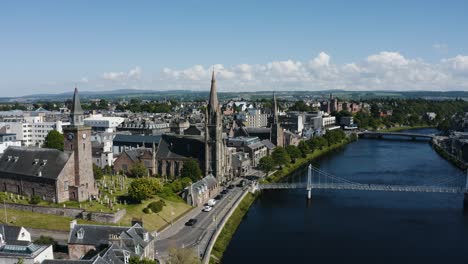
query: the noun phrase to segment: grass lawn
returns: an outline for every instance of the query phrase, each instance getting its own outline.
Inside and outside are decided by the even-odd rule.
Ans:
[[[101,180],[97,181],[100,189],[102,202],[98,201],[88,201],[84,202],[70,201],[60,204],[44,201],[42,201],[37,205],[42,206],[59,207],[76,208],[82,208],[88,211],[101,212],[114,212],[120,209],[126,209],[126,214],[117,225],[122,225],[129,226],[133,217],[144,219],[143,220],[145,228],[152,231],[161,229],[191,209],[191,207],[177,197],[174,198],[164,199],[166,205],[160,213],[145,214],[143,210],[149,203],[161,200],[161,198],[157,196],[151,199],[144,201],[140,204],[127,204],[126,202],[114,203],[112,209],[104,201],[106,196],[110,201],[120,201],[127,193],[127,189],[133,179],[121,176],[104,176]],[[7,209],[8,219],[9,224],[26,227],[57,230],[69,230],[69,224],[72,218],[10,209]],[[21,196],[1,192],[0,195],[0,201],[10,203],[29,204],[29,197]],[[105,223],[99,223],[78,219],[78,223],[99,224]],[[5,222],[5,215],[0,208],[0,221]]]
[[[31,228],[48,229],[56,230],[69,231],[70,223],[73,219],[73,218],[51,215],[37,213],[19,210],[7,209],[6,211],[9,225],[29,227]],[[95,222],[87,221],[82,219],[78,219],[78,223],[89,224],[100,224]],[[4,209],[1,209],[0,219],[2,223],[5,223],[5,213]]]
[[[132,204],[126,206],[127,213],[118,224],[123,225],[130,225],[131,221],[133,217],[142,218],[145,228],[150,231],[159,230],[170,223],[177,218],[192,208],[192,207],[181,201],[180,202],[176,202],[168,200],[165,200],[166,205],[160,213],[144,214],[143,209],[151,202],[160,200],[159,196],[150,200],[144,201],[140,204]]]

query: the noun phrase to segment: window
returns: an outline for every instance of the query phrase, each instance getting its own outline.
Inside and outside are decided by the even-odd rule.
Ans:
[[[84,237],[84,230],[85,229],[81,228],[77,231],[77,238],[79,239],[83,239]]]
[[[70,182],[66,181],[64,183],[64,189],[66,192],[69,188],[69,183]]]

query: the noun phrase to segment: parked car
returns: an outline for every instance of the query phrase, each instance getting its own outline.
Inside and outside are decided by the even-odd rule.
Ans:
[[[189,221],[184,224],[187,226],[192,226],[196,224],[197,223],[197,219],[189,219]]]
[[[232,185],[230,185],[226,188],[230,189],[233,189],[235,186],[231,184]]]
[[[221,200],[223,196],[224,195],[220,194],[218,195],[213,199],[217,200]]]
[[[222,191],[221,190],[221,194],[227,194],[228,192],[228,190],[226,189]]]
[[[207,203],[207,205],[212,207],[213,206],[216,204],[216,200],[214,199],[209,199]]]
[[[208,205],[209,206],[204,206],[203,210],[201,211],[207,212],[211,211],[213,207]]]

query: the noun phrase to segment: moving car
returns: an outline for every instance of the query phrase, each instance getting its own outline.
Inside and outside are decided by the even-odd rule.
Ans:
[[[184,224],[187,226],[192,226],[196,224],[197,223],[197,219],[189,219],[189,221]]]
[[[207,212],[211,211],[213,207],[211,206],[204,206],[204,209],[203,207],[202,211]]]

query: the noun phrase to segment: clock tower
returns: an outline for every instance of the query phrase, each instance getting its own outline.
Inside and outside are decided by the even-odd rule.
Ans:
[[[91,129],[89,126],[85,126],[83,121],[84,117],[84,113],[81,107],[77,88],[75,88],[70,117],[71,125],[65,128],[64,129],[64,151],[72,152],[72,154],[74,161],[74,176],[69,178],[68,187],[70,198],[70,200],[84,201],[98,194],[94,178],[92,163],[91,134]]]

